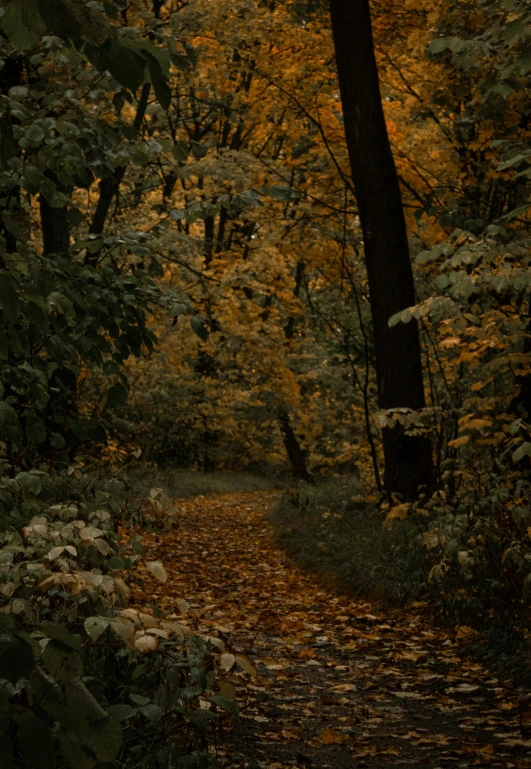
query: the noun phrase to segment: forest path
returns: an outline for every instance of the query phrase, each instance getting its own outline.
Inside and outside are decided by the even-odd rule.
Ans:
[[[168,573],[168,583],[161,585],[145,569],[146,585],[134,596],[145,605],[146,593],[168,614],[178,612],[175,602],[178,597],[189,602],[199,627],[213,635],[217,632],[239,651],[250,655],[259,670],[256,678],[245,677],[239,690],[240,720],[233,730],[222,733],[217,754],[224,766],[277,769],[300,767],[345,769],[416,766],[428,769],[484,766],[525,769],[531,766],[531,710],[524,692],[504,685],[481,666],[457,656],[458,639],[431,626],[422,608],[385,612],[362,600],[337,595],[318,584],[315,577],[298,569],[276,544],[265,516],[279,495],[264,491],[179,500],[179,527],[146,541],[143,561],[162,560]]]

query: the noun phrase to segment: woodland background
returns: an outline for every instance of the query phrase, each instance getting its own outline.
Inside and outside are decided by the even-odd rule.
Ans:
[[[199,472],[229,471],[297,481],[274,515],[282,539],[300,559],[352,587],[396,602],[430,594],[452,622],[458,616],[485,632],[484,654],[526,663],[531,574],[529,256],[531,26],[529,5],[521,0],[372,2],[373,36],[386,124],[400,185],[416,293],[415,305],[404,300],[385,328],[418,328],[424,404],[386,403],[375,377],[374,329],[359,208],[350,164],[328,3],[321,0],[164,1],[4,0],[1,7],[0,124],[0,471],[0,594],[0,674],[13,683],[0,691],[0,734],[19,732],[19,742],[2,742],[3,766],[25,745],[24,733],[41,734],[52,755],[57,737],[16,687],[22,672],[28,692],[51,685],[46,719],[62,726],[62,761],[84,768],[125,755],[117,719],[148,717],[122,710],[118,692],[90,692],[81,680],[81,648],[76,628],[94,642],[83,657],[85,666],[117,666],[126,684],[161,674],[163,662],[139,660],[136,670],[97,639],[113,630],[131,653],[145,645],[115,613],[128,590],[120,570],[132,566],[141,541],[120,544],[118,521],[146,521],[146,509],[161,517],[172,508],[167,492],[179,495],[179,468]],[[410,486],[390,485],[384,467],[382,432],[420,441],[434,461]],[[202,691],[217,689],[207,640],[176,640],[164,627],[174,651],[175,676],[202,676]],[[183,741],[183,761],[204,725],[191,683],[188,702],[180,707],[190,733]],[[159,478],[147,504],[132,484],[139,463]],[[391,225],[383,214],[379,226],[385,237]],[[83,710],[76,726],[67,708]],[[388,275],[381,273],[376,282],[385,290]],[[143,750],[136,736],[126,749]]]

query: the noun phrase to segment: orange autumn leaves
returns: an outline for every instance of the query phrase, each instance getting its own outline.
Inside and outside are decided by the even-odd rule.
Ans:
[[[252,758],[259,767],[285,769],[304,766],[346,765],[394,767],[397,760],[413,764],[424,761],[429,753],[437,765],[449,760],[465,760],[474,753],[476,766],[506,767],[509,761],[523,769],[531,764],[522,754],[528,743],[527,732],[520,729],[520,714],[531,720],[528,703],[514,690],[493,677],[479,665],[459,658],[459,644],[466,634],[444,633],[432,625],[427,608],[419,604],[402,613],[389,610],[384,614],[370,604],[323,589],[315,575],[299,571],[276,546],[264,515],[279,497],[271,492],[226,494],[175,501],[177,516],[170,528],[145,535],[141,571],[145,584],[132,586],[135,605],[140,610],[176,618],[223,648],[219,661],[225,675],[218,692],[238,700],[240,721],[218,733],[216,755],[225,767],[244,767]],[[166,582],[157,581],[146,563],[162,562],[168,577]]]

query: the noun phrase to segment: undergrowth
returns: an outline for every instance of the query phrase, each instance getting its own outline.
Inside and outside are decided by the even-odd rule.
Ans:
[[[449,563],[441,579],[430,578],[439,567],[439,553],[429,547],[433,523],[420,516],[385,521],[376,504],[364,500],[354,479],[339,478],[315,487],[302,484],[284,494],[270,517],[280,543],[301,566],[317,574],[324,583],[330,583],[338,590],[380,601],[395,607],[420,599],[431,603],[440,623],[448,627],[467,627],[467,640],[461,652],[480,661],[500,676],[509,678],[525,686],[531,685],[531,626],[523,602],[515,600],[511,571],[500,569],[501,553],[491,553],[488,562],[478,560],[475,571],[470,571],[469,564],[460,570]]]
[[[411,545],[423,533],[416,520],[394,521],[391,528],[383,527],[383,519],[376,505],[362,500],[356,480],[339,478],[327,481],[315,487],[304,485],[285,493],[270,516],[280,542],[301,565],[319,574],[324,581],[334,581],[341,589],[373,599],[387,601],[396,606],[425,594],[428,588],[427,577],[432,564],[428,554]]]
[[[222,472],[205,472],[191,469],[163,468],[152,468],[148,466],[138,466],[129,470],[125,470],[121,475],[123,479],[132,490],[140,496],[145,496],[151,488],[157,487],[162,489],[172,499],[187,498],[217,494],[242,493],[264,490],[282,489],[286,487],[286,483],[282,478],[272,477],[265,477],[248,473]]]
[[[120,526],[129,521],[148,529],[172,513],[171,502],[160,489],[153,489],[145,499],[139,499],[117,478],[84,471],[76,462],[67,473],[51,472],[49,468],[22,472],[11,478],[0,460],[0,735],[0,768],[11,769],[20,766],[66,769],[98,769],[112,764],[115,768],[158,769],[219,766],[209,746],[224,720],[237,715],[236,703],[222,694],[221,686],[226,674],[218,661],[227,648],[220,638],[203,637],[187,621],[184,608],[178,621],[128,607],[131,591],[128,584],[142,580],[135,566],[143,551],[140,534],[124,538]],[[156,578],[163,582],[168,578],[160,561],[148,564]]]

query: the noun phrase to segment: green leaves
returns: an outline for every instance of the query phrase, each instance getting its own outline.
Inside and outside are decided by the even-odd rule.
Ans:
[[[4,401],[0,401],[0,426],[15,425],[18,423],[17,414],[15,410],[11,405]]]
[[[221,695],[214,695],[210,697],[211,701],[223,709],[230,713],[233,717],[237,718],[239,714],[239,711],[237,703],[230,699]]]
[[[17,318],[19,307],[18,285],[12,275],[6,270],[0,270],[0,303],[6,318],[9,322],[14,322]]]
[[[35,665],[35,660],[33,650],[30,644],[16,632],[11,632],[4,630],[0,626],[0,679],[3,678],[15,684],[21,679],[29,677]]]
[[[193,316],[190,321],[191,328],[194,332],[202,341],[206,341],[209,336],[209,332],[203,320],[197,316]]]
[[[160,58],[147,48],[144,48],[145,59],[152,84],[157,98],[162,107],[166,110],[170,107],[172,95],[168,80],[168,69],[165,70],[161,67]],[[155,47],[151,46],[152,50]]]
[[[46,26],[39,12],[36,0],[24,0],[24,3],[17,0],[9,0],[4,5],[5,11],[2,20],[2,27],[5,34],[15,49],[22,52],[35,44],[45,32]]]
[[[68,764],[71,769],[93,769],[95,763],[94,759],[90,757],[84,749],[81,740],[74,734],[70,732],[65,732],[61,737],[61,751]]]
[[[47,644],[43,652],[42,658],[45,665],[50,674],[55,678],[61,681],[67,681],[79,676],[82,674],[82,664],[79,655],[69,645],[65,644],[58,640],[50,640]]]
[[[29,714],[27,717],[23,718],[19,726],[17,735],[23,757],[28,767],[32,769],[54,769],[56,764],[55,759],[55,751],[53,739],[48,726],[39,718]]]
[[[46,134],[42,127],[36,124],[31,124],[25,132],[24,137],[31,147],[37,147],[44,139]]]
[[[115,410],[119,409],[126,403],[128,395],[128,391],[126,387],[122,384],[114,384],[109,390],[107,396],[107,405],[110,409]]]
[[[260,191],[263,195],[271,197],[284,202],[294,202],[300,200],[301,196],[301,191],[296,188],[276,185],[262,187]]]
[[[517,463],[526,456],[531,457],[531,442],[524,441],[515,450],[512,455],[512,462]]]
[[[118,754],[123,740],[122,731],[119,723],[109,716],[107,716],[98,721],[91,723],[90,730],[86,738],[86,743],[89,748],[93,750],[98,760],[105,762],[110,762],[114,760]]]

